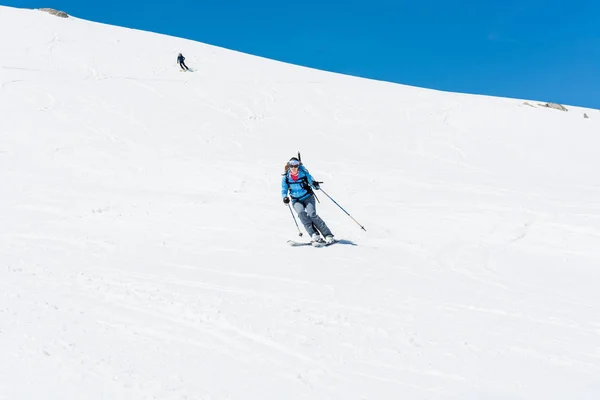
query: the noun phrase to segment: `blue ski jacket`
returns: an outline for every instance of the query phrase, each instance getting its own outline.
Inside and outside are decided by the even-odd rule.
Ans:
[[[182,63],[185,59],[186,58],[182,55],[178,55],[177,59],[177,63]]]
[[[298,175],[298,179],[294,181],[289,170],[283,175],[281,184],[282,190],[282,198],[288,196],[288,192],[292,200],[298,201],[306,199],[312,194],[312,190],[314,187],[313,178],[308,171],[303,165],[300,165]]]

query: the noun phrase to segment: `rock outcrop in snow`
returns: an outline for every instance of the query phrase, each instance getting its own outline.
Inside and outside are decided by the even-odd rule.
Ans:
[[[61,18],[68,18],[69,16],[66,12],[58,10],[51,8],[41,8],[38,10],[43,11]]]
[[[540,106],[548,108],[556,109],[562,111],[568,111],[568,109],[562,105],[557,103],[553,103],[549,102],[550,103],[540,104]]]

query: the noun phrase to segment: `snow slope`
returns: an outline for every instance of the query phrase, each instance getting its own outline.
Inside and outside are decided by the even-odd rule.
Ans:
[[[600,112],[572,107],[566,112],[524,105],[522,100],[454,94],[344,76],[281,63],[177,38],[72,19],[61,19],[39,11],[0,7],[0,360],[0,399],[600,399],[600,158]],[[280,177],[285,162],[299,150],[309,170],[335,200],[368,229],[366,233],[322,193],[318,211],[342,243],[323,249],[286,246],[286,239],[299,238],[289,211],[280,200]],[[180,50],[194,72],[180,73],[174,59]]]

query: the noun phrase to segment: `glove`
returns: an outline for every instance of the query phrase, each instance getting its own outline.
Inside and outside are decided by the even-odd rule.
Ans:
[[[319,182],[314,181],[313,184],[313,186],[315,190],[319,190],[320,188]]]
[[[288,204],[290,201],[289,196],[288,198],[287,196],[283,198],[283,200],[284,204]]]

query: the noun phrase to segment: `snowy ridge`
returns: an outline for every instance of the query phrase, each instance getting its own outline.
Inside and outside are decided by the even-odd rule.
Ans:
[[[448,93],[350,77],[299,67],[176,38],[69,18],[60,19],[38,11],[0,7],[0,49],[0,276],[0,399],[566,399],[597,399],[600,394],[600,184],[599,178],[600,112],[568,106],[569,112],[529,107],[520,100]],[[328,193],[368,229],[366,233],[323,195],[318,211],[342,242],[326,249],[292,248],[285,241],[299,237],[288,210],[281,202],[279,185],[284,163],[300,149],[304,162]],[[174,59],[181,50],[194,73],[180,73]]]

